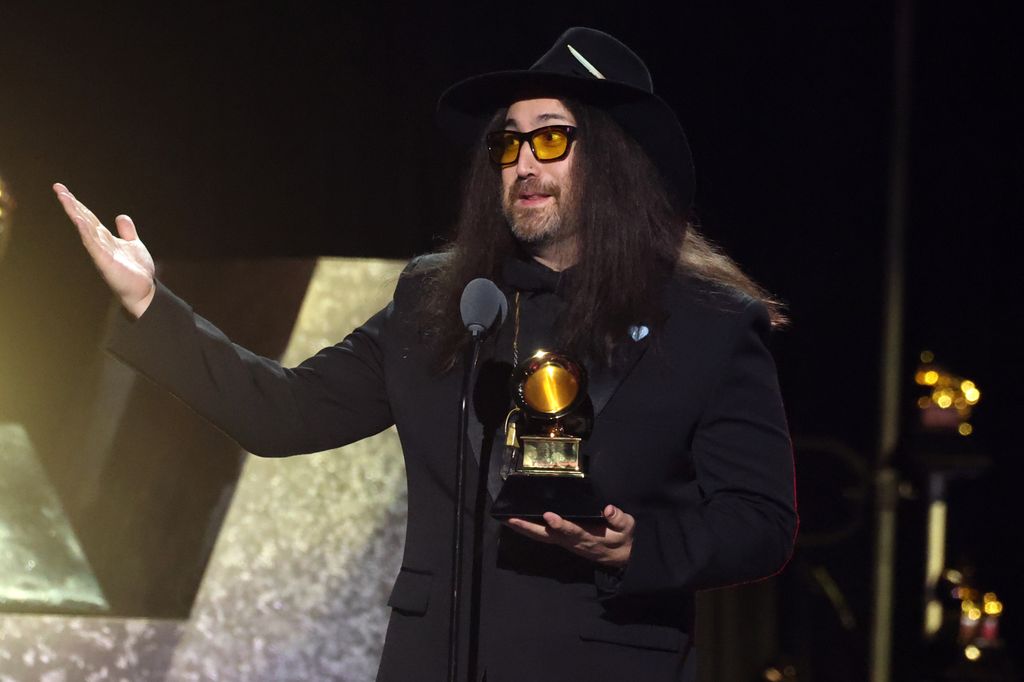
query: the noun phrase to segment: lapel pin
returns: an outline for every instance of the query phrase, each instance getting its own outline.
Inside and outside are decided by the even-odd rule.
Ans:
[[[634,325],[629,328],[629,335],[636,343],[648,336],[649,332],[649,328],[645,325]]]

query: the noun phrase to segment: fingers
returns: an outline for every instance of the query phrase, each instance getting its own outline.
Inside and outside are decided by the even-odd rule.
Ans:
[[[138,239],[137,231],[133,221],[129,216],[121,214],[115,218],[115,224],[120,238],[128,241],[132,241]]]
[[[546,525],[531,522],[517,518],[511,518],[504,524],[508,527],[520,534],[535,540],[547,543],[551,543],[556,542]]]
[[[101,222],[95,214],[84,204],[71,195],[76,209],[89,224],[93,226],[100,226]]]
[[[88,254],[102,271],[104,264],[111,260],[116,249],[115,238],[100,222],[93,213],[72,195],[65,185],[61,183],[55,183],[53,189],[57,193],[57,197],[69,218],[77,228],[81,240]],[[130,227],[134,232],[134,224]]]
[[[594,537],[583,528],[551,512],[546,512],[543,516],[544,523],[536,523],[516,518],[509,519],[506,525],[534,539],[561,544],[568,547],[583,541],[591,541]]]
[[[609,527],[616,532],[625,533],[630,533],[635,525],[635,520],[633,516],[612,505],[608,504],[603,511],[604,517]]]
[[[55,183],[53,187],[58,199],[68,216],[74,221],[78,212],[75,203],[75,199],[66,186],[60,183]]]
[[[94,256],[99,255],[93,251],[98,247],[105,247],[110,248],[113,244],[113,237],[91,210],[81,202],[61,183],[54,183],[53,188],[66,213],[79,230],[80,235],[85,246]],[[118,232],[124,240],[137,239],[137,233],[134,224],[128,216],[118,216],[116,220]],[[130,238],[125,236],[126,233],[132,235]]]
[[[78,214],[89,225],[94,228],[101,225],[101,222],[91,210],[81,202],[68,190],[66,186],[60,183],[55,183],[53,188],[66,212],[73,221]]]
[[[548,528],[554,533],[572,542],[583,540],[589,536],[594,537],[579,525],[567,520],[552,512],[545,512],[543,518],[546,523]]]
[[[634,517],[609,504],[603,511],[605,522],[577,524],[551,512],[543,513],[543,524],[516,518],[511,519],[505,524],[520,534],[535,540],[551,544],[556,544],[574,553],[601,564],[616,566],[623,566],[628,562],[631,552],[633,530],[635,523]]]
[[[629,534],[634,524],[633,517],[609,505],[617,513],[613,514],[607,507],[604,512],[607,521],[610,514],[615,522],[615,527],[610,521],[606,524],[588,524],[583,527],[552,512],[544,512],[543,523],[536,523],[516,518],[511,519],[505,524],[514,529],[521,531],[530,536],[565,545],[573,545],[583,543],[605,542],[615,544],[619,534]],[[615,534],[609,535],[608,530],[612,530]]]
[[[101,222],[90,209],[78,200],[74,196],[63,183],[54,183],[53,188],[59,200],[71,219],[78,224],[76,217],[80,217],[84,222],[84,226],[100,232],[100,239],[106,241],[102,232],[106,231]],[[115,218],[115,224],[119,237],[126,241],[132,241],[138,239],[137,229],[130,216],[122,214]]]
[[[57,197],[69,218],[79,227],[89,227],[93,229],[100,223],[94,214],[83,204],[75,198],[73,194],[62,184],[56,183],[54,187]]]

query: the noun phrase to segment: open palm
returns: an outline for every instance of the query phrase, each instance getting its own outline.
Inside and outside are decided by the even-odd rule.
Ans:
[[[133,221],[126,215],[117,216],[115,223],[118,236],[113,235],[99,220],[91,210],[75,198],[64,184],[56,183],[53,188],[66,213],[78,229],[82,242],[104,279],[127,310],[136,317],[141,316],[148,306],[155,292],[155,269],[153,260],[148,250],[139,238]]]

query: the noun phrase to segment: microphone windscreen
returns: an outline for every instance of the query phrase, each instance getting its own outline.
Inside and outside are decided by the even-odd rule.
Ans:
[[[503,323],[507,314],[508,306],[506,297],[491,280],[484,278],[476,278],[468,283],[464,289],[461,299],[460,308],[463,322],[469,331],[474,334],[484,333],[493,326]]]

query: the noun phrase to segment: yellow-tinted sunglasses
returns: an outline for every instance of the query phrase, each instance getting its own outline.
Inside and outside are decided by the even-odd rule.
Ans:
[[[551,162],[565,158],[569,152],[576,133],[576,127],[567,125],[550,125],[527,132],[504,130],[490,132],[486,136],[486,142],[490,159],[495,164],[504,167],[517,163],[523,142],[528,142],[531,150],[538,161]]]

